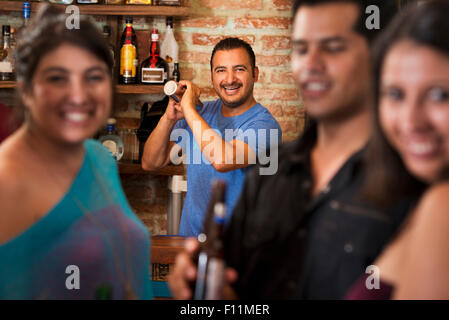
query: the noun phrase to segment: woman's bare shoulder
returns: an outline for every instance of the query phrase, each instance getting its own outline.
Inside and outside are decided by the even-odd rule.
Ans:
[[[415,223],[413,229],[417,229],[423,231],[423,229],[430,231],[431,230],[445,232],[446,229],[449,237],[449,182],[445,182],[439,183],[429,188],[422,197],[414,213],[412,218]]]

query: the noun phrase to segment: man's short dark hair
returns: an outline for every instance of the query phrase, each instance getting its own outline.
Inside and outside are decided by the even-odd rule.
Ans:
[[[396,0],[294,0],[292,15],[294,19],[298,10],[304,5],[312,6],[333,3],[343,3],[356,4],[359,8],[359,13],[358,18],[354,26],[354,30],[365,38],[371,44],[380,31],[387,27],[387,26],[397,12],[398,10],[398,5]],[[368,29],[366,26],[366,19],[369,15],[365,13],[366,8],[371,5],[374,5],[378,7],[380,11],[380,29]],[[343,19],[346,17],[340,17]]]
[[[216,52],[222,50],[230,50],[240,48],[244,48],[247,52],[249,56],[251,65],[251,70],[254,77],[254,70],[256,65],[255,62],[255,55],[253,50],[251,46],[246,42],[245,41],[238,38],[233,37],[229,37],[229,38],[222,39],[221,41],[216,44],[212,52],[210,62],[211,71],[213,71],[213,67],[212,64],[213,58]]]

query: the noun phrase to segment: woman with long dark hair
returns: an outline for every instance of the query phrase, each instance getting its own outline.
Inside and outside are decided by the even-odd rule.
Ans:
[[[363,299],[377,298],[386,299],[449,299],[449,185],[445,172],[449,164],[449,1],[430,1],[422,5],[411,8],[397,18],[378,41],[375,52],[376,116],[375,134],[368,154],[368,174],[365,196],[379,204],[386,204],[403,195],[420,192],[425,186],[429,187],[398,233],[374,263],[377,271],[372,275],[366,275],[349,291],[348,298]]]
[[[104,147],[90,138],[103,126],[111,111],[113,89],[110,69],[113,63],[108,47],[96,26],[85,18],[81,18],[79,29],[66,29],[66,15],[49,6],[41,10],[19,40],[16,51],[18,92],[25,111],[25,121],[17,131],[0,145],[0,299],[85,299],[106,298],[117,299],[152,298],[149,274],[149,235],[147,230],[131,210],[121,187],[116,163]]]

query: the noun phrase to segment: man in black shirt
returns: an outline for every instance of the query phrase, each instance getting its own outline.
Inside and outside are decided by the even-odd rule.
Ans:
[[[291,61],[293,75],[299,87],[308,116],[312,119],[300,139],[285,145],[280,149],[278,172],[272,176],[262,176],[254,169],[247,177],[244,189],[225,234],[225,252],[229,270],[228,279],[236,296],[241,298],[288,299],[342,299],[349,288],[366,270],[395,232],[409,208],[410,201],[403,200],[393,208],[381,210],[363,202],[358,196],[363,181],[362,154],[371,132],[370,42],[377,29],[368,29],[369,21],[383,28],[391,15],[387,7],[391,1],[324,1],[295,1]],[[186,281],[194,279],[196,271],[188,256],[196,246],[190,242],[185,253],[180,255],[169,283],[176,298],[190,298],[191,294]]]

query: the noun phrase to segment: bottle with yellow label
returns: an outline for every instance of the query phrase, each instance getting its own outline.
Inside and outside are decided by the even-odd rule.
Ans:
[[[126,28],[124,32],[124,42],[122,42],[120,53],[120,71],[119,82],[123,84],[133,84],[137,83],[137,68],[138,64],[137,51],[137,43],[136,38],[134,33],[133,35],[132,23],[132,19],[126,19]]]

